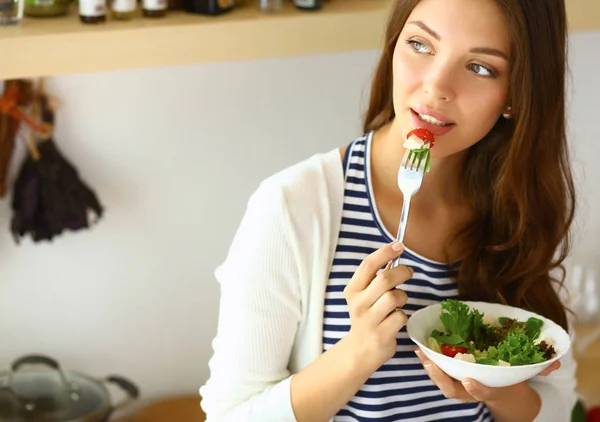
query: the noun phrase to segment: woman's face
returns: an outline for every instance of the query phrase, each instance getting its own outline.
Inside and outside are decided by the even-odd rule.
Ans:
[[[409,17],[395,47],[393,62],[393,98],[396,117],[394,123],[404,136],[415,127],[423,127],[434,133],[436,141],[431,157],[443,157],[465,150],[483,138],[493,127],[502,114],[507,112],[510,61],[509,38],[505,17],[493,0],[421,0]]]

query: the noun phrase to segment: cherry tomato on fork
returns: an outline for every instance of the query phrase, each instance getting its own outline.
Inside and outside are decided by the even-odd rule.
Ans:
[[[434,135],[429,131],[425,129],[419,128],[418,128],[411,131],[407,134],[407,139],[414,135],[418,137],[424,141],[425,143],[429,143],[431,148],[434,146],[435,142]]]

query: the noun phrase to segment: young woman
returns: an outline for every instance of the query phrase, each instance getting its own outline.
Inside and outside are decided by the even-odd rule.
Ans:
[[[222,289],[220,319],[210,366],[212,376],[200,390],[209,422],[433,421],[568,421],[576,399],[574,365],[571,354],[533,380],[504,388],[488,388],[472,380],[456,382],[420,354],[406,334],[405,323],[415,310],[449,297],[504,303],[537,312],[568,329],[567,312],[553,273],[569,251],[569,232],[575,204],[565,133],[566,16],[564,0],[397,0],[390,19],[382,56],[376,71],[362,136],[343,148],[314,156],[265,180],[253,195],[225,262],[215,272]],[[427,128],[437,136],[431,152],[431,171],[426,173],[420,192],[413,198],[404,245],[394,243],[403,199],[396,182],[407,134],[416,127]],[[402,265],[391,269],[387,264],[400,255]]]

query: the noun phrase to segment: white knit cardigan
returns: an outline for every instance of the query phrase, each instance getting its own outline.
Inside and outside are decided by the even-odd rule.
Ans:
[[[323,352],[322,335],[324,296],[341,221],[344,185],[340,155],[338,149],[315,155],[266,179],[251,196],[244,215],[225,260],[214,272],[221,288],[220,311],[217,333],[212,344],[214,353],[209,362],[210,378],[200,389],[203,409],[207,415],[207,422],[296,422],[290,399],[290,381],[292,376],[316,359]],[[562,359],[562,367],[547,377],[536,377],[528,382],[542,397],[542,407],[535,422],[568,422],[576,399],[575,363],[570,353]]]

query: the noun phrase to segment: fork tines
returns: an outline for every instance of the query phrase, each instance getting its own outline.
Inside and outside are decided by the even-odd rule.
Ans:
[[[403,157],[402,163],[402,167],[410,170],[419,171],[423,171],[425,167],[427,161],[427,157],[428,151],[422,154],[418,154],[412,150],[407,149]]]

